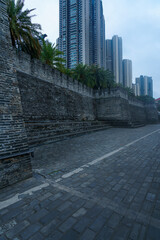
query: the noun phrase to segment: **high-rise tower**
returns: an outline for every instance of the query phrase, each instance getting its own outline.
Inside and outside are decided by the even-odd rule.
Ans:
[[[123,74],[122,61],[123,55],[122,42],[122,38],[116,35],[114,36],[113,36],[112,40],[106,40],[106,69],[107,69],[113,72],[115,82],[118,84],[120,84],[119,83],[123,85]]]
[[[117,36],[116,34],[114,37],[113,35],[112,42],[113,59],[113,73],[115,78],[115,82],[118,83],[123,84],[123,79],[122,62],[123,55],[122,44],[122,38]]]
[[[60,24],[59,49],[64,53],[64,57],[66,61],[66,67],[73,69],[78,63],[80,63],[89,65],[94,64],[98,65],[101,67],[105,67],[105,22],[103,14],[103,9],[102,0],[60,0]]]
[[[132,88],[132,61],[127,59],[124,59],[123,62],[123,86],[125,87]]]
[[[66,61],[66,67],[70,68],[74,68],[78,63],[89,64],[89,0],[69,0],[71,1],[64,0],[60,0],[60,28],[59,45],[59,49],[64,53],[64,57]]]
[[[145,96],[147,95],[153,97],[153,82],[152,77],[144,76],[141,75],[139,78],[136,78],[136,84],[139,85],[140,91],[140,96]]]

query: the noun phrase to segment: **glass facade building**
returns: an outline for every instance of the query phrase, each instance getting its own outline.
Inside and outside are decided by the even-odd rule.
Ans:
[[[107,69],[113,72],[115,82],[118,84],[120,84],[119,83],[123,85],[123,69],[122,65],[123,53],[122,42],[122,38],[116,35],[110,40],[106,40],[106,69]]]
[[[127,59],[124,59],[123,62],[123,86],[126,87],[133,89],[132,88],[132,61]]]
[[[101,66],[105,66],[105,57],[101,56],[105,54],[105,23],[103,13],[103,8],[101,0],[59,0],[60,8],[60,17],[59,48],[64,54],[64,58],[66,61],[66,67],[71,69],[75,67],[76,65],[80,63],[89,65],[94,64]]]
[[[136,78],[136,84],[139,85],[140,91],[140,96],[145,96],[147,95],[153,97],[153,82],[152,77],[144,76],[141,75],[139,78]]]

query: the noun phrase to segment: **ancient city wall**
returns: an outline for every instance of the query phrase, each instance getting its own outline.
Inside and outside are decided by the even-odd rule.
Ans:
[[[20,94],[17,80],[16,76],[14,63],[15,59],[11,43],[8,21],[6,10],[6,1],[0,0],[0,188],[4,187],[26,178],[31,176],[31,165],[26,133],[23,118]]]
[[[17,71],[17,75],[20,88],[23,108],[25,120],[43,119],[60,120],[92,120],[96,119],[101,120],[106,120],[124,123],[136,122],[145,123],[147,122],[146,115],[148,113],[154,113],[154,119],[156,116],[154,108],[150,111],[145,111],[143,103],[136,99],[135,97],[129,96],[127,92],[120,88],[111,89],[111,91],[95,92],[77,81],[67,77],[67,76],[35,59],[33,59],[28,55],[22,52],[21,52],[16,55],[15,62]]]
[[[99,93],[98,91],[95,95],[96,98],[97,116],[98,119],[108,121],[114,125],[131,125],[137,122],[139,122],[139,124],[145,124],[146,122],[146,114],[145,112],[143,103],[139,101],[133,96],[133,97],[128,95],[128,93],[124,90],[120,88],[114,88],[116,89],[111,89],[110,92],[106,91]]]
[[[51,131],[50,127],[46,126],[46,121],[51,122],[56,122],[61,121],[60,129],[65,121],[65,127],[71,128],[70,122],[84,122],[87,120],[103,120],[119,125],[130,126],[135,123],[157,122],[158,116],[154,105],[144,105],[134,97],[130,97],[123,89],[117,88],[109,91],[95,92],[82,84],[62,74],[58,71],[48,66],[43,64],[38,60],[32,59],[26,54],[22,52],[18,54],[12,49],[6,10],[6,0],[0,0],[0,90],[0,179],[0,188],[4,187],[31,176],[32,175],[31,168],[30,153],[27,136],[31,136],[29,131],[36,135],[38,132],[33,133],[30,127],[26,127],[28,122],[35,122],[40,123],[43,137],[43,126],[47,131],[47,135]],[[71,131],[75,131],[79,124],[76,123],[74,127]],[[52,128],[54,134],[56,123]],[[41,131],[37,136],[41,138]],[[39,131],[39,124],[36,130]]]
[[[23,115],[26,122],[34,120],[34,121],[55,120],[59,121],[64,120],[80,121],[85,120],[95,120],[94,100],[92,96],[88,96],[88,94],[80,94],[77,88],[77,92],[71,90],[66,87],[60,87],[51,82],[56,80],[56,74],[53,74],[53,78],[52,81],[45,81],[41,79],[21,72],[17,72],[17,77],[19,84],[20,90],[23,109]],[[65,81],[63,78],[63,86]]]
[[[42,63],[38,60],[32,59],[26,53],[16,54],[16,59],[17,77],[19,84],[22,102],[24,117],[25,121],[36,120],[72,120],[76,121],[89,120],[98,120],[107,121],[119,125],[131,125],[135,123],[144,124],[157,121],[157,113],[154,106],[144,107],[143,103],[133,96],[129,96],[125,90],[121,88],[116,88],[112,89],[108,92],[107,90],[103,91],[94,91],[75,80],[70,78],[56,70]]]
[[[54,69],[47,65],[42,63],[40,60],[35,59],[31,59],[31,57],[27,54],[23,52],[17,53],[15,51],[15,57],[16,55],[15,62],[16,68],[18,72],[21,72],[42,80],[46,82],[51,83],[58,87],[64,88],[68,90],[74,91],[74,92],[85,96],[92,97],[93,97],[93,91],[92,89],[69,77],[55,69]]]

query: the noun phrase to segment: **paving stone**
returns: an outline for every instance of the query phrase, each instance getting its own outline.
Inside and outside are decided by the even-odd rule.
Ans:
[[[55,193],[57,194],[53,195],[50,197],[48,198],[52,201],[54,201],[62,197],[64,195],[61,193]]]
[[[14,218],[21,213],[21,210],[19,209],[13,209],[13,210],[2,216],[1,215],[1,220],[5,223],[9,221],[9,220]]]
[[[32,237],[28,240],[44,240],[44,238],[39,232],[37,233]]]
[[[36,212],[32,209],[29,209],[29,208],[25,210],[22,209],[21,215],[20,213],[17,217],[16,215],[16,221],[19,222],[23,221],[35,213]]]
[[[120,224],[117,230],[116,229],[113,239],[116,240],[125,240],[126,239],[127,240],[129,235],[130,229],[128,227],[121,225]]]
[[[147,240],[159,240],[160,238],[160,229],[150,226],[149,226],[146,237],[147,237]]]
[[[71,217],[65,221],[59,228],[60,231],[65,232],[71,228],[76,222],[76,219],[75,219]]]
[[[62,240],[78,240],[79,238],[79,234],[73,230],[72,229],[70,230],[66,233],[65,233],[61,239]]]
[[[72,205],[72,202],[68,201],[67,201],[63,203],[62,202],[61,206],[58,207],[58,211],[62,212],[63,211]]]
[[[138,238],[139,232],[140,234],[141,225],[136,223],[134,223],[130,236],[130,239],[135,240],[139,239]]]
[[[39,220],[41,224],[46,225],[50,222],[55,218],[59,216],[60,212],[57,210],[56,210],[49,212],[49,213]]]
[[[140,231],[139,239],[141,240],[145,240],[146,238],[146,227],[144,226],[143,225]]]
[[[93,209],[89,209],[86,214],[86,217],[94,219],[95,217],[101,213],[103,209],[101,208],[103,207],[100,207],[96,205],[96,207],[95,205]]]
[[[86,214],[86,212],[87,212],[85,208],[80,208],[78,211],[73,214],[73,217],[77,218],[82,216]]]
[[[26,220],[22,222],[14,227],[10,230],[6,232],[6,236],[10,239],[12,239],[17,236],[20,232],[28,226],[30,225],[28,221],[27,222]]]
[[[151,193],[148,193],[146,199],[149,201],[154,201],[156,197],[156,195]]]
[[[48,211],[46,209],[42,209],[40,210],[34,214],[29,217],[28,220],[32,223],[33,223],[40,220],[41,219],[48,214]]]
[[[56,230],[56,232],[55,230],[52,234],[51,233],[49,237],[45,237],[45,240],[58,240],[62,238],[63,234],[60,232]]]
[[[34,223],[36,224],[33,224],[29,226],[23,231],[20,233],[20,237],[24,240],[26,240],[30,238],[36,233],[40,230],[41,226],[39,223]]]
[[[55,232],[55,228],[60,224],[60,221],[56,219],[52,220],[49,224],[46,225],[40,230],[43,235],[46,236],[50,235],[54,230]]]
[[[94,239],[96,235],[95,232],[91,231],[93,230],[87,229],[80,238],[80,240],[93,240]]]
[[[85,230],[84,229],[88,227],[92,220],[91,219],[84,216],[85,217],[83,217],[75,224],[73,228],[78,232],[81,233]]]
[[[0,240],[6,240],[8,239],[4,236],[0,236]]]
[[[43,201],[43,200],[47,199],[53,195],[52,193],[48,192],[42,196],[38,198],[39,201]]]
[[[73,215],[75,213],[75,209],[72,209],[71,207],[66,209],[58,215],[58,219],[62,222],[63,222]]]
[[[121,216],[115,213],[114,213],[109,220],[107,224],[108,226],[114,229],[118,226],[119,223],[122,218]]]
[[[104,225],[106,221],[106,218],[104,216],[100,215],[96,218],[96,219],[89,227],[90,229],[96,232],[100,231],[100,230]]]

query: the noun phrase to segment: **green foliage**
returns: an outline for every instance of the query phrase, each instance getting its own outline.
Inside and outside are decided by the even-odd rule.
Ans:
[[[59,68],[59,71],[65,74],[69,77],[73,77],[73,73],[72,70],[71,70],[67,68],[66,69],[64,65],[60,65],[62,66]]]
[[[33,57],[35,58],[39,58],[40,56],[41,51],[41,47],[38,40],[41,28],[42,27],[38,24],[34,24],[31,22],[31,18],[36,15],[30,15],[32,11],[36,10],[34,9],[28,10],[23,11],[24,4],[24,0],[16,0],[18,1],[12,0],[8,0],[8,4],[7,11],[9,20],[9,24],[11,36],[12,44],[15,47],[20,50],[22,50],[28,53]]]
[[[86,85],[91,88],[96,89],[102,89],[106,88],[110,89],[110,88],[115,86],[113,74],[110,71],[102,69],[97,66],[93,65],[89,66],[81,64],[80,64],[74,69],[73,70],[73,78]]]
[[[154,104],[155,103],[155,99],[151,97],[146,95],[147,96],[138,96],[137,98],[141,101],[146,104]]]
[[[56,48],[58,47],[54,45],[56,44],[53,44],[47,40],[43,40],[41,55],[41,59],[43,63],[47,64],[52,67],[53,67],[61,71],[62,73],[65,69],[63,65],[63,63],[66,61],[60,56],[64,54]]]
[[[134,92],[132,91],[134,90],[128,87],[127,87],[125,88],[124,88],[130,96],[135,96]]]

